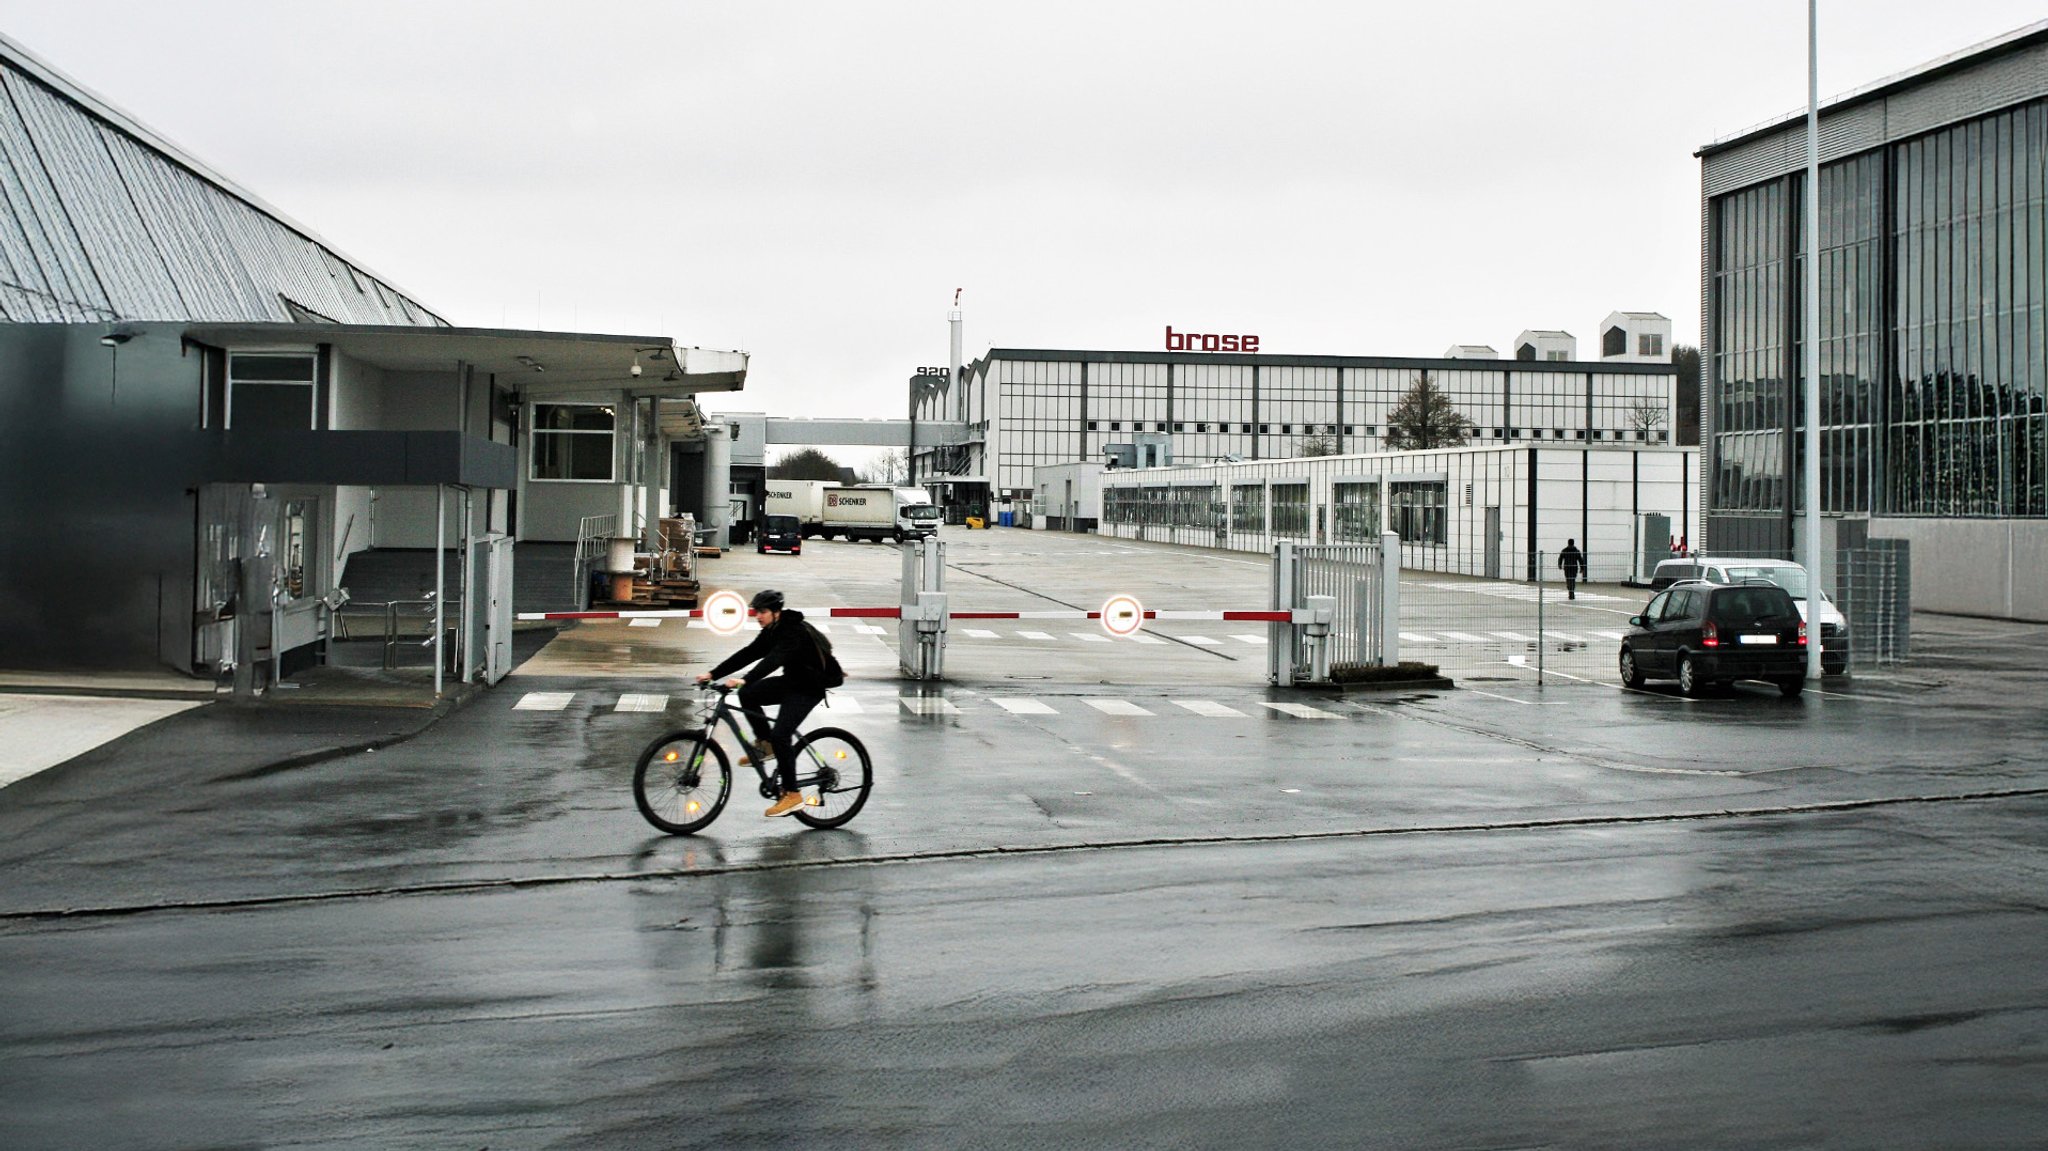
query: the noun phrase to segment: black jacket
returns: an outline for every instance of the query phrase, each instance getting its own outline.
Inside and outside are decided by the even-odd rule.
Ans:
[[[1584,557],[1582,551],[1575,546],[1569,545],[1560,552],[1559,559],[1559,565],[1568,576],[1576,576],[1584,570]]]
[[[710,672],[713,679],[723,679],[746,665],[759,662],[745,677],[751,682],[757,682],[780,669],[794,686],[824,695],[823,667],[818,645],[812,640],[800,611],[785,610],[774,625],[763,629],[750,643],[717,664]]]

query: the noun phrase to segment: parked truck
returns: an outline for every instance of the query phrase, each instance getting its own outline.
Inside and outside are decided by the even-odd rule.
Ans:
[[[824,518],[826,491],[840,486],[832,481],[769,479],[764,488],[763,515],[789,515],[797,518],[801,535],[808,538],[821,534]]]
[[[942,514],[923,489],[882,485],[829,486],[823,493],[824,509],[820,533],[827,538],[842,536],[850,540],[904,540],[936,535]]]

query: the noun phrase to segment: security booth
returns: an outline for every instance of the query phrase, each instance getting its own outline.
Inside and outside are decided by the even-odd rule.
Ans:
[[[397,662],[429,661],[437,693],[447,677],[493,679],[509,666],[515,539],[530,475],[558,465],[615,512],[631,510],[646,484],[617,462],[659,448],[653,414],[694,387],[738,387],[745,369],[715,355],[716,373],[691,373],[688,350],[654,338],[423,327],[166,323],[0,325],[0,514],[9,544],[0,560],[0,624],[10,668],[172,668],[197,676],[221,676],[249,694],[325,658],[334,639],[374,626],[392,648],[400,631],[411,637]],[[550,402],[612,408],[610,431],[577,427],[575,440],[530,436],[520,414]],[[615,418],[636,409],[649,412],[649,426]],[[620,423],[642,435],[638,443],[619,434]]]

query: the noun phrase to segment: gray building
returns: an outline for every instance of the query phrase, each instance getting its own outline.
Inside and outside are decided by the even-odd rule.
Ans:
[[[167,667],[198,674],[258,651],[273,673],[310,654],[331,632],[340,590],[386,572],[380,593],[454,600],[472,585],[480,546],[516,538],[567,551],[593,516],[629,534],[673,507],[672,468],[692,449],[723,512],[724,424],[709,434],[692,396],[743,385],[745,354],[682,347],[662,337],[461,329],[15,44],[0,37],[0,667]],[[474,673],[477,618],[466,596],[452,671]],[[560,607],[576,593],[566,571],[542,590]]]
[[[2048,427],[2048,55],[2047,21],[1829,101],[1821,108],[1819,214],[1821,483],[1825,551],[1871,538],[1909,540],[1916,607],[2048,620]],[[1698,152],[1702,168],[1703,488],[1707,498],[1704,544],[1717,551],[1786,554],[1800,544],[1803,402],[1801,308],[1804,238],[1805,117],[1802,112],[1708,145]]]

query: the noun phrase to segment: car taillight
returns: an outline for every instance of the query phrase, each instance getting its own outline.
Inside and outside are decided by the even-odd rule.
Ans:
[[[1803,622],[1799,625],[1797,643],[1802,646],[1808,643],[1807,625]]]
[[[1706,647],[1718,647],[1718,629],[1716,623],[1710,620],[1702,623],[1702,644]]]

